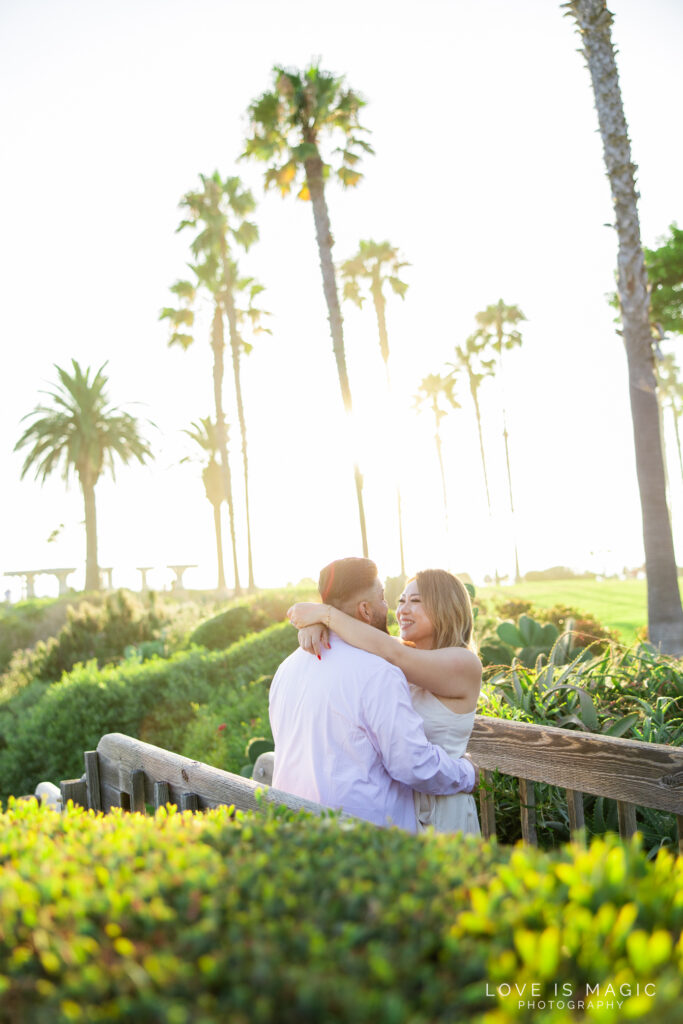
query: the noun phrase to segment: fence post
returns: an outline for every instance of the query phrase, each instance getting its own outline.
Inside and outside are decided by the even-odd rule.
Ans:
[[[88,751],[84,753],[88,807],[96,811],[101,811],[102,807],[98,755],[97,750],[93,751]]]

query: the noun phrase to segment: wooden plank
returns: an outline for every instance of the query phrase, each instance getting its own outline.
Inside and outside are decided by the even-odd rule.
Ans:
[[[683,814],[683,749],[661,744],[655,744],[477,715],[467,751],[481,768],[489,770],[497,769],[502,773],[552,785],[676,813]]]
[[[180,797],[180,811],[197,811],[199,808],[198,797],[196,793],[188,792],[183,792]]]
[[[524,778],[519,778],[519,785],[522,836],[525,842],[534,846],[538,845],[536,829],[536,804],[534,783]]]
[[[483,768],[480,773],[480,786],[479,790],[480,802],[480,812],[482,836],[486,839],[496,837],[495,806],[493,792],[486,787],[493,787],[493,776],[491,772]]]
[[[683,857],[683,816],[677,816],[676,820],[677,824],[678,842],[678,846],[679,854]]]
[[[123,778],[133,770],[143,768],[145,775],[145,792],[147,802],[153,802],[153,783],[157,780],[167,781],[171,802],[179,806],[182,792],[197,793],[199,810],[229,804],[240,810],[257,810],[260,806],[255,797],[256,790],[262,790],[264,801],[319,815],[328,810],[313,802],[193,760],[119,733],[110,733],[99,739],[98,750],[104,809],[118,804],[119,782],[119,769]],[[342,818],[349,821],[358,820],[343,813]]]
[[[64,780],[60,782],[60,789],[62,797],[62,806],[65,807],[70,798],[75,806],[81,806],[87,808],[88,804],[87,787],[85,774],[80,779]]]
[[[636,810],[634,804],[623,801],[617,801],[619,829],[620,836],[624,839],[630,838],[637,831]]]
[[[585,828],[585,819],[584,812],[583,793],[579,792],[575,790],[567,789],[566,793],[568,809],[570,830],[570,835]]]
[[[101,794],[98,751],[88,751],[84,753],[88,807],[96,811],[101,811],[103,808]]]
[[[129,812],[131,808],[131,798],[130,796],[132,788],[131,783],[131,773],[127,767],[119,766],[118,773],[118,783],[116,804],[125,811]]]
[[[145,789],[145,774],[143,770],[139,769],[131,772],[131,783],[130,806],[132,811],[142,813],[146,813]]]
[[[164,806],[170,802],[170,790],[167,782],[163,781],[155,781],[153,787],[154,801],[154,807],[157,809]]]

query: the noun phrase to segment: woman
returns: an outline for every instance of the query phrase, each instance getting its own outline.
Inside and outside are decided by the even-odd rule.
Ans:
[[[384,658],[401,669],[409,682],[413,705],[423,719],[427,738],[455,758],[464,755],[472,728],[481,685],[482,665],[473,648],[473,615],[468,591],[457,577],[445,570],[425,570],[409,581],[399,599],[396,613],[402,642],[376,628],[348,615],[331,605],[308,603],[297,603],[288,610],[289,619],[300,631],[299,640],[302,647],[320,657],[326,645],[328,628],[348,643]],[[481,833],[473,795],[462,793],[450,796],[434,796],[415,792],[414,797],[419,831],[431,826],[441,832]]]

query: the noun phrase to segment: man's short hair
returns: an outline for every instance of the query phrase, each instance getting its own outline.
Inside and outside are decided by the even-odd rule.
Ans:
[[[333,561],[322,569],[319,579],[319,591],[323,602],[338,607],[345,605],[352,600],[365,594],[373,587],[378,577],[378,570],[376,564],[369,559],[358,557],[349,557]]]

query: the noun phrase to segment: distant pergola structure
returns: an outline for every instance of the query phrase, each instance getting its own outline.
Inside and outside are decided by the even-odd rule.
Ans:
[[[28,570],[16,570],[2,573],[5,577],[21,577],[26,598],[35,598],[35,581],[37,576],[44,575],[54,575],[59,581],[59,596],[69,593],[68,576],[77,570],[73,568],[52,568]],[[176,575],[171,584],[171,590],[177,593],[185,590],[183,578],[186,569],[198,568],[196,564],[178,564],[165,566]],[[113,567],[99,567],[101,587],[106,590],[113,590]],[[150,589],[146,575],[155,568],[152,566],[136,567],[141,576],[141,592],[146,593]]]
[[[184,590],[183,577],[184,572],[188,569],[197,568],[197,565],[187,564],[182,565],[168,565],[167,568],[171,569],[176,575],[171,586],[172,591],[180,591]]]
[[[68,593],[69,589],[67,581],[70,574],[76,571],[76,568],[50,568],[52,569],[29,570],[19,570],[6,572],[2,575],[9,577],[21,577],[23,581],[27,599],[35,597],[35,578],[39,575],[53,575],[57,577],[59,584],[59,596]]]

